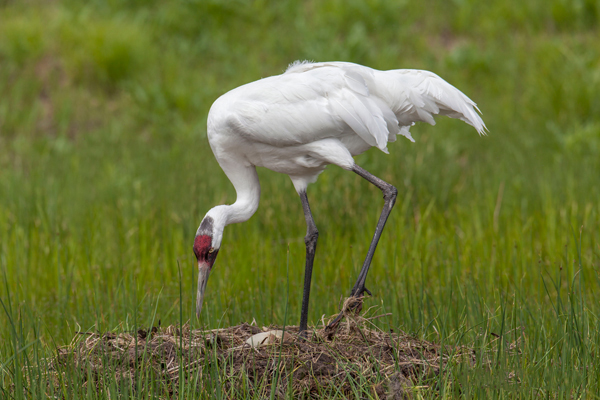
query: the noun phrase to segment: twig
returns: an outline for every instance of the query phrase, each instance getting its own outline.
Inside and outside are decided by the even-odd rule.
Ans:
[[[390,316],[393,314],[391,313],[387,313],[383,314],[367,318],[364,318],[364,320],[369,321],[383,317]]]

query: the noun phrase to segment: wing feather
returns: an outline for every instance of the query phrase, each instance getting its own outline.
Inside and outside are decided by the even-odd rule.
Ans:
[[[330,99],[332,113],[338,116],[359,136],[369,145],[377,147],[385,152],[386,150],[389,132],[382,110],[369,97],[360,95],[346,88],[342,88]]]
[[[398,86],[405,89],[398,92],[404,91],[405,96],[398,96],[387,92],[387,96],[395,99],[392,108],[397,113],[402,113],[402,122],[415,122],[422,121],[434,125],[433,115],[439,114],[459,119],[474,127],[479,134],[485,134],[487,129],[481,117],[476,113],[480,111],[474,102],[456,88],[435,74],[428,71],[412,70],[396,70],[383,72],[387,76],[386,79],[396,82],[391,86]],[[384,92],[388,91],[383,87]]]
[[[221,97],[211,108],[210,123],[216,126],[219,120],[230,129],[251,141],[281,146],[304,144],[328,138],[343,138],[355,134],[367,144],[387,152],[387,143],[394,141],[399,134],[414,142],[409,130],[416,122],[426,122],[434,126],[436,114],[459,119],[474,127],[480,135],[488,130],[479,115],[477,105],[459,90],[431,72],[418,70],[402,70],[380,71],[352,63],[336,62],[316,63],[298,62],[291,65],[284,74],[260,80],[240,87]],[[363,145],[357,145],[357,154],[365,150]]]

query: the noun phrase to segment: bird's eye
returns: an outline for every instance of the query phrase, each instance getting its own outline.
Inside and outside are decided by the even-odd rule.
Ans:
[[[215,251],[214,247],[211,247],[208,251],[208,253],[213,253]]]

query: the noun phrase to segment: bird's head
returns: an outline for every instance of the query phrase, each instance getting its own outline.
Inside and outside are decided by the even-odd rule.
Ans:
[[[196,305],[196,313],[199,318],[202,308],[204,294],[209,275],[214,264],[219,250],[220,242],[220,237],[216,238],[215,231],[215,223],[212,217],[206,216],[203,220],[196,234],[193,249],[197,259],[199,272],[198,277],[198,283]]]

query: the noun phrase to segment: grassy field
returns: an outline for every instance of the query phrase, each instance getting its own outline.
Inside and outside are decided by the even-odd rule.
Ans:
[[[365,303],[394,315],[379,326],[400,329],[422,339],[493,352],[493,364],[450,363],[436,382],[414,392],[416,398],[600,398],[600,81],[600,2],[593,0],[456,1],[294,0],[86,1],[0,1],[0,398],[18,398],[115,398],[114,380],[104,391],[65,392],[65,385],[47,389],[41,359],[71,340],[77,331],[134,331],[141,327],[189,322],[193,328],[215,328],[255,320],[260,325],[294,323],[299,319],[303,273],[305,224],[299,199],[288,177],[261,169],[262,199],[258,212],[246,223],[229,226],[208,287],[201,321],[194,317],[196,269],[192,248],[194,233],[205,212],[214,205],[233,202],[236,194],[212,155],[206,139],[206,116],[211,103],[221,94],[244,83],[281,72],[295,59],[352,61],[380,69],[416,68],[434,71],[477,102],[490,132],[483,138],[463,122],[442,118],[435,127],[422,124],[411,129],[417,143],[399,139],[386,155],[374,149],[356,158],[358,164],[399,188],[399,199],[381,240],[367,284],[374,296]],[[309,325],[337,311],[340,296],[348,294],[361,265],[382,204],[380,192],[353,174],[331,166],[308,191],[320,238],[313,279]],[[241,394],[220,391],[212,380],[198,396],[236,398]],[[153,398],[151,394],[119,392],[123,398]],[[358,390],[356,398],[375,398],[368,388]]]

